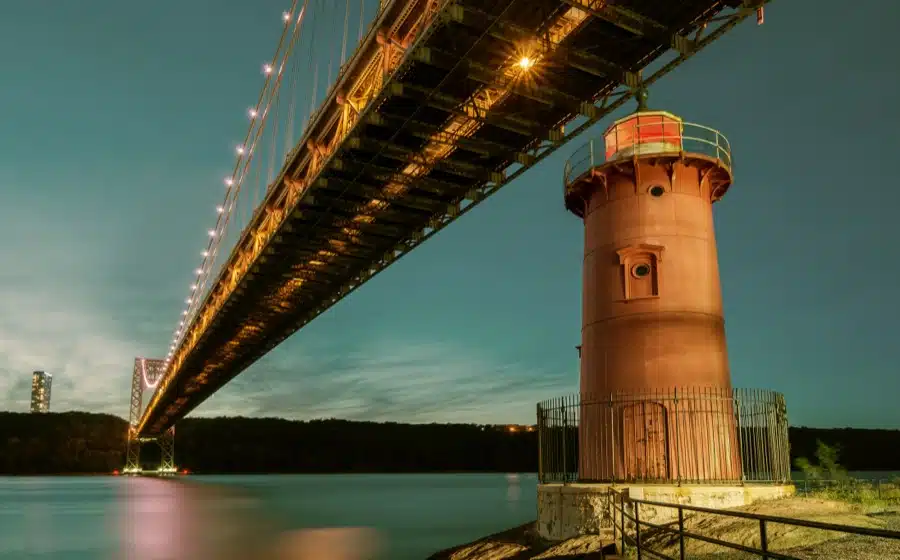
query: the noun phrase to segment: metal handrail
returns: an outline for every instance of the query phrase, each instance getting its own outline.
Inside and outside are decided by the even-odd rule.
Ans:
[[[612,505],[614,540],[620,546],[623,553],[629,541],[634,546],[638,560],[642,559],[644,553],[666,560],[676,559],[649,548],[642,542],[641,527],[646,527],[667,533],[677,535],[679,544],[679,560],[685,560],[685,538],[690,538],[739,551],[760,555],[762,559],[795,560],[803,560],[800,558],[768,550],[767,523],[776,523],[796,527],[805,527],[849,534],[891,539],[900,541],[900,531],[859,527],[761,514],[725,510],[629,498],[626,491],[609,490]],[[718,515],[728,517],[754,520],[759,522],[759,547],[748,546],[686,531],[684,527],[684,511]],[[640,505],[673,509],[678,511],[677,529],[668,526],[640,520]],[[634,537],[629,537],[626,532],[626,519],[634,524]],[[632,505],[633,515],[626,513],[626,503]]]
[[[647,155],[673,153],[671,149],[653,149],[653,144],[666,144],[680,146],[680,153],[697,153],[717,160],[721,165],[730,170],[734,167],[730,143],[725,136],[717,130],[703,125],[686,122],[641,122],[637,121],[629,130],[633,131],[630,143],[619,142],[618,127],[604,135],[591,141],[574,151],[564,165],[564,189],[568,190],[570,185],[592,169],[610,162],[630,158],[632,155],[606,158],[606,138],[613,134],[618,154],[630,150],[641,155]],[[662,129],[663,134],[653,134],[651,140],[641,139],[640,128]],[[678,134],[667,133],[666,129],[679,125],[680,130]]]

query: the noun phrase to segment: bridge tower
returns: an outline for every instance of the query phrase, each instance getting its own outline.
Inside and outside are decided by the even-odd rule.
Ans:
[[[127,475],[147,474],[166,475],[173,475],[177,470],[174,463],[174,426],[167,430],[159,436],[150,438],[138,436],[136,428],[141,416],[143,401],[143,393],[145,389],[155,389],[165,370],[165,360],[135,357],[132,380],[131,397],[128,431],[126,437],[126,463],[122,472]],[[151,442],[159,446],[160,454],[160,461],[158,467],[155,471],[144,471],[142,466],[140,457],[142,444]]]
[[[686,122],[671,113],[646,109],[646,91],[639,92],[637,111],[613,123],[601,138],[578,150],[565,167],[565,207],[585,221],[580,386],[582,404],[610,400],[610,407],[582,405],[579,438],[579,477],[588,480],[683,480],[692,471],[704,470],[704,477],[724,481],[741,479],[741,456],[732,401],[712,205],[722,198],[732,182],[731,157],[728,141],[716,130]],[[687,406],[695,408],[688,415],[670,410],[684,387],[723,398],[693,399]],[[702,431],[691,422],[672,421],[679,417],[704,418]]]

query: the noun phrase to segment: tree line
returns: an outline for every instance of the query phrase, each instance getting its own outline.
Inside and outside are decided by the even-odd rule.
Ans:
[[[333,419],[296,421],[274,418],[186,418],[176,427],[176,464],[194,473],[271,473],[436,472],[532,472],[537,470],[538,433],[521,427],[511,430],[507,425],[374,423]],[[39,414],[0,412],[0,475],[110,473],[124,465],[126,421],[113,415],[76,412]],[[814,456],[818,440],[840,449],[844,468],[851,470],[900,470],[900,430],[824,429],[799,427],[790,429],[792,465],[795,458]],[[158,449],[146,443],[141,456],[149,465],[158,460]]]

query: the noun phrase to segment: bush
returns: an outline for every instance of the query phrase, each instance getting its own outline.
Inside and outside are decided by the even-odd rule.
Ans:
[[[887,481],[871,481],[850,478],[846,469],[839,464],[839,447],[830,446],[821,441],[816,440],[815,465],[805,457],[800,457],[795,460],[795,465],[804,475],[804,492],[806,496],[830,500],[835,500],[858,504],[868,507],[884,507],[890,504],[900,504],[900,476]]]

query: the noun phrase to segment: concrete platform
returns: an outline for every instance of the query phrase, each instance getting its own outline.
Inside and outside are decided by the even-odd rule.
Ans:
[[[613,530],[612,507],[609,496],[610,488],[618,491],[627,490],[630,498],[721,509],[737,507],[760,501],[776,499],[792,496],[795,492],[794,485],[758,484],[732,485],[616,484],[573,484],[539,484],[538,489],[538,531],[541,537],[552,540],[563,540],[585,534],[597,534],[611,538]],[[655,523],[665,523],[678,518],[676,509],[640,506],[640,520]]]

